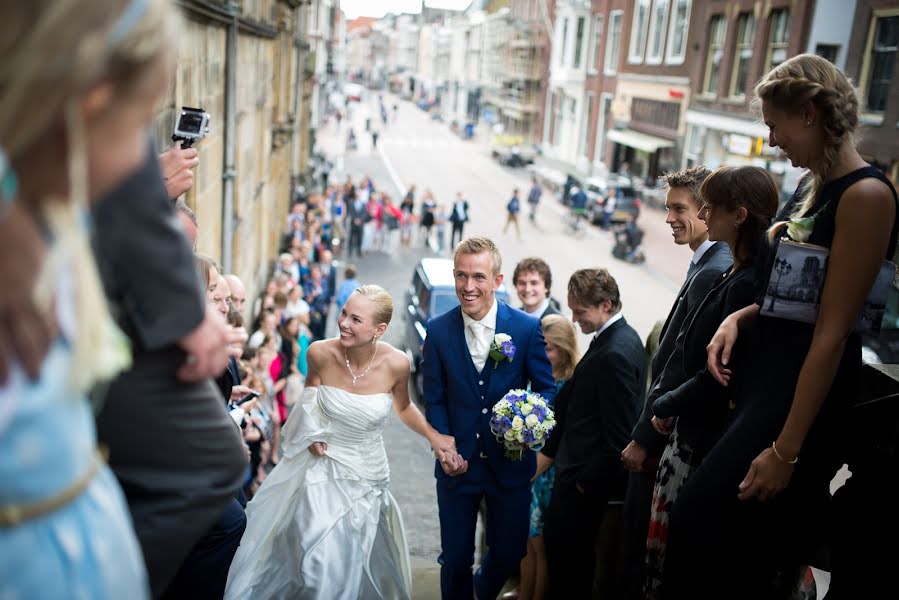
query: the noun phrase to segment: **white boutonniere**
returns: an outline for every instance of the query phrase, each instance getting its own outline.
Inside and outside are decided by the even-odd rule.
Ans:
[[[495,335],[489,351],[489,355],[494,361],[494,368],[498,367],[499,363],[503,361],[512,361],[516,352],[516,348],[512,340],[511,335],[500,333]]]
[[[787,235],[795,242],[803,243],[807,241],[811,234],[814,228],[816,217],[812,216],[813,217],[795,218],[787,222]]]

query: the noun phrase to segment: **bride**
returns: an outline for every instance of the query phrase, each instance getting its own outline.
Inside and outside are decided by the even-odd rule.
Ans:
[[[407,599],[411,597],[411,575],[401,513],[387,488],[389,472],[382,431],[392,405],[404,425],[427,438],[440,461],[457,462],[454,438],[438,434],[410,400],[408,392],[410,365],[406,355],[381,340],[393,313],[392,297],[380,286],[366,285],[354,290],[338,318],[340,337],[316,342],[309,347],[306,387],[283,432],[283,458],[266,479],[246,509],[248,524],[229,572],[225,598],[382,599]]]

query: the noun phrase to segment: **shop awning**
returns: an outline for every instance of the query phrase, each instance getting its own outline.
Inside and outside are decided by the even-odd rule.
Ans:
[[[627,146],[649,153],[653,153],[662,148],[672,147],[675,145],[673,141],[628,129],[618,130],[613,129],[607,132],[608,139],[620,144]]]

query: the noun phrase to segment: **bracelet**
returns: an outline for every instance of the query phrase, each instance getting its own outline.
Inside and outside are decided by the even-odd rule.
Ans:
[[[787,460],[781,455],[777,449],[776,445],[776,441],[772,441],[772,449],[776,457],[783,463],[792,465],[798,463],[798,455],[791,460]]]

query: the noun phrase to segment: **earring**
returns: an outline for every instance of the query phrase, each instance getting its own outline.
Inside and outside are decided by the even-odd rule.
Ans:
[[[807,120],[805,123],[805,127],[810,127],[811,124],[810,121]]]
[[[373,346],[376,343],[377,339],[377,335],[373,335],[372,342],[371,342]]]
[[[739,230],[740,224],[738,223],[734,223],[734,228],[735,230]]]

